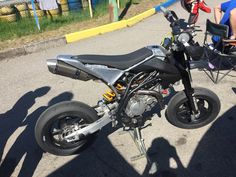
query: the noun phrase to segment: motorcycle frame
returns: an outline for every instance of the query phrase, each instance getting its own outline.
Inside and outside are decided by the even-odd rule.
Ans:
[[[187,59],[185,58],[184,51],[173,51],[173,56],[172,56],[175,62],[175,66],[178,70],[181,76],[182,83],[184,86],[184,91],[188,100],[188,105],[190,110],[193,115],[195,115],[198,113],[197,106],[194,99],[194,89],[192,88],[190,76],[191,78],[191,75],[190,70]],[[71,138],[75,136],[79,137],[80,134],[86,135],[91,134],[95,132],[100,130],[103,127],[112,121],[111,117],[108,112],[105,115],[98,120],[84,128],[80,129],[65,137],[67,140],[67,138]],[[135,88],[137,89],[132,92],[129,92],[129,86],[125,92],[127,93],[121,98],[121,99],[117,112],[118,117],[121,118],[120,116],[123,111],[123,109],[133,92],[136,91],[142,87]],[[106,84],[115,92],[116,92],[115,87],[110,84]],[[146,61],[150,60],[153,57],[150,57],[144,61],[140,62],[140,64],[138,65],[137,63],[136,67],[143,63]],[[159,102],[163,98],[162,95],[159,95]],[[140,72],[139,74],[137,74],[132,78],[134,79],[139,76]],[[132,81],[132,79],[129,84],[130,86]],[[169,76],[170,80],[172,76]],[[159,78],[155,78],[156,80]],[[120,76],[121,77],[124,73]]]

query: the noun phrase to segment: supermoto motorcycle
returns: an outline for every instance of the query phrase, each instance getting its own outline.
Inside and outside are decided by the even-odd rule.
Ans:
[[[70,155],[78,152],[89,146],[97,136],[100,130],[106,125],[111,122],[114,127],[118,124],[123,126],[125,130],[131,130],[133,138],[137,143],[141,153],[148,158],[143,140],[141,136],[141,129],[145,124],[146,120],[144,114],[157,105],[164,109],[164,103],[165,98],[163,91],[172,87],[177,82],[181,80],[184,87],[183,91],[178,92],[172,97],[168,103],[166,111],[166,117],[169,122],[175,126],[180,128],[191,129],[202,127],[213,121],[217,116],[220,110],[220,102],[218,96],[211,91],[205,88],[193,88],[191,85],[190,69],[188,60],[185,56],[186,50],[189,46],[188,42],[193,38],[190,32],[182,31],[175,19],[175,13],[164,8],[161,9],[170,24],[174,38],[170,51],[158,45],[145,47],[126,55],[111,56],[97,55],[60,55],[55,59],[48,59],[47,64],[50,72],[60,75],[84,81],[93,80],[100,80],[112,89],[103,95],[103,100],[102,98],[94,108],[81,102],[75,101],[68,101],[59,103],[50,107],[42,113],[37,122],[35,129],[35,134],[37,142],[42,149],[50,153],[57,155]]]

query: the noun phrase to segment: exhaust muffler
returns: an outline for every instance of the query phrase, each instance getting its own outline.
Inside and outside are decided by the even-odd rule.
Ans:
[[[54,59],[49,59],[48,61],[47,59],[47,64],[48,68],[51,73],[61,75],[67,77],[84,81],[87,81],[92,79],[92,76],[81,70],[66,63],[60,60]]]

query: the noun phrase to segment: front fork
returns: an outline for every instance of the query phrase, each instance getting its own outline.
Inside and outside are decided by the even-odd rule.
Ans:
[[[184,91],[188,100],[188,105],[191,113],[194,117],[199,113],[196,99],[194,96],[194,89],[192,88],[191,81],[191,77],[190,68],[187,63],[185,59],[184,52],[182,51],[176,52],[175,50],[174,55],[174,57],[177,62],[176,61],[176,66],[178,69],[180,73],[184,87],[185,88]]]

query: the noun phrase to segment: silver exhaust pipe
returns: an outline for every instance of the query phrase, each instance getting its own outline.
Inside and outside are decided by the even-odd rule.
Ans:
[[[63,75],[61,76],[69,77],[75,79],[86,81],[91,80],[93,77],[85,72],[73,66],[68,64],[63,61],[55,59],[48,59],[47,61],[47,65],[50,72],[54,74]]]
[[[55,59],[48,59],[47,61],[47,65],[50,72],[55,74],[56,72],[57,60]]]

